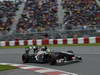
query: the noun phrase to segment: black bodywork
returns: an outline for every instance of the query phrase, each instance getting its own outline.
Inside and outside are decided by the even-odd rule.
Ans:
[[[43,54],[39,56],[39,61],[36,60],[35,57],[36,54],[32,53],[34,54],[30,54],[28,53],[30,52],[26,51],[27,52],[22,55],[22,59],[23,63],[33,63],[31,62],[36,63],[49,63],[51,65],[55,65],[59,63],[65,63],[76,62],[77,61],[78,62],[82,60],[83,59],[79,56],[76,56],[73,51],[61,52],[51,52],[47,54]]]

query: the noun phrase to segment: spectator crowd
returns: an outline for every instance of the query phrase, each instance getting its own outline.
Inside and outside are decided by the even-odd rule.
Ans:
[[[17,32],[22,33],[37,32],[42,32],[51,30],[55,30],[55,28],[56,28],[58,24],[57,23],[57,11],[58,13],[57,8],[57,1],[55,0],[27,0],[27,2],[26,2],[24,10],[22,16],[19,20],[19,22],[17,26]]]
[[[23,12],[21,15],[21,19],[20,17],[16,26],[14,26],[16,30],[14,30],[18,33],[23,33],[28,34],[34,32],[47,32],[47,33],[51,31],[55,32],[60,24],[58,24],[58,9],[58,4],[57,4],[59,0],[26,0]],[[64,15],[65,13],[63,20],[64,20],[65,30],[72,30],[72,32],[75,28],[76,30],[80,29],[82,30],[89,29],[89,26],[93,26],[100,25],[100,8],[97,4],[95,0],[60,0],[62,1],[62,5],[64,12],[65,10]],[[19,11],[19,7],[20,3],[16,3],[12,1],[6,0],[2,1],[0,1],[0,35],[1,33],[4,34],[5,32],[9,32],[12,25],[15,21],[17,22],[15,18],[17,10],[18,11]],[[58,34],[61,32],[57,32],[57,34],[55,34],[51,33],[57,38],[64,37],[71,35],[69,36],[73,36],[73,34],[69,31],[68,33],[62,34]],[[43,34],[43,36],[42,38],[46,37],[46,38],[50,36],[49,34]],[[78,37],[77,36],[76,32],[74,36],[74,37]],[[32,39],[35,34],[36,33],[32,34]],[[80,32],[78,34],[79,35],[82,33]],[[38,35],[35,36],[38,37]],[[61,27],[63,27],[62,25]],[[86,33],[87,35],[87,32]],[[52,39],[52,36],[51,37]],[[30,37],[29,38],[30,40]]]
[[[100,25],[100,9],[96,3],[96,1],[94,0],[63,0],[63,7],[65,11],[64,21],[65,25],[65,27],[67,30],[76,29],[84,29],[82,30],[87,29],[88,29],[88,26],[96,25]]]
[[[10,28],[13,23],[15,20],[14,16],[16,16],[16,12],[18,9],[18,7],[19,3],[15,3],[12,1],[0,1],[0,34],[4,33],[2,32],[6,32],[10,31]]]

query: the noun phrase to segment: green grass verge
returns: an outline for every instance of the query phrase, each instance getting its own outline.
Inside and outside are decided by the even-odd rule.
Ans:
[[[10,70],[15,69],[17,68],[13,66],[4,65],[0,65],[0,71]]]
[[[100,46],[100,43],[95,43],[97,44],[72,44],[60,45],[61,44],[57,45],[48,45],[46,46],[56,47],[69,46]],[[0,47],[1,48],[23,48],[27,46],[7,46],[5,47]]]

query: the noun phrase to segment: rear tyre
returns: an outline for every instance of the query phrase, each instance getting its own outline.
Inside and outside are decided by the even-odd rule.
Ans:
[[[27,58],[29,58],[27,54],[23,54],[22,57],[23,64],[24,63],[28,63],[29,61],[29,59]]]

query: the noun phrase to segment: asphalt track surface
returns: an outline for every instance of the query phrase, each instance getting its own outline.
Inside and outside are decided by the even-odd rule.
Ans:
[[[55,51],[62,51],[73,50],[76,54],[81,56],[83,57],[83,61],[78,63],[71,64],[61,65],[51,66],[48,64],[39,64],[29,63],[29,65],[31,65],[43,67],[55,69],[59,70],[63,70],[63,71],[75,73],[79,75],[99,75],[100,73],[100,48],[99,46],[93,47],[87,47],[83,46],[85,47],[51,47],[50,49],[54,50]],[[9,63],[22,64],[21,57],[21,56],[24,52],[25,51],[24,48],[8,49],[1,49],[0,47],[0,63]],[[11,75],[19,75],[17,74],[22,75],[34,75],[32,74],[36,75],[40,75],[39,73],[31,72],[28,71],[28,72],[25,70],[20,70],[16,69],[18,70],[14,70],[12,74],[12,71],[4,72],[0,72],[0,75],[10,75],[7,73],[9,72],[10,74]]]

